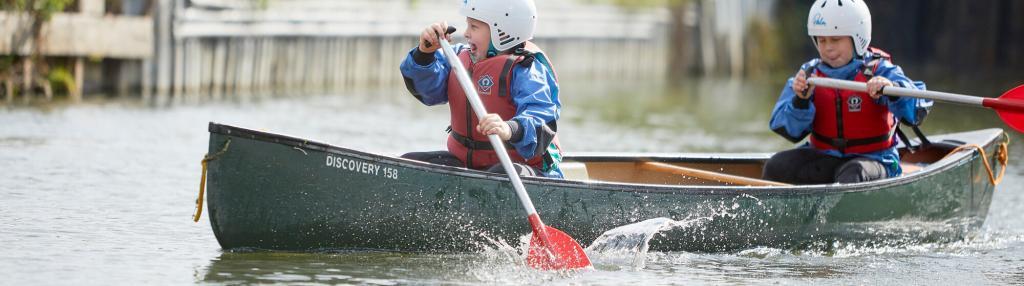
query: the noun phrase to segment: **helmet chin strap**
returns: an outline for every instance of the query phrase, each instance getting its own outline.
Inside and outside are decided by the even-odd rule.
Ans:
[[[489,46],[487,51],[487,55],[485,55],[489,58],[497,55],[499,52],[493,44],[493,42],[489,42]]]

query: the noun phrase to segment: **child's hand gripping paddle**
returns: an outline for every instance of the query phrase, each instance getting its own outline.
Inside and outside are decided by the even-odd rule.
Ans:
[[[910,97],[927,99],[989,108],[995,110],[1001,119],[1008,125],[1019,132],[1024,132],[1024,84],[1006,92],[998,98],[989,98],[942,92],[921,90],[892,86],[884,87],[880,93],[892,96]],[[867,92],[866,83],[860,82],[820,77],[812,77],[807,80],[812,85],[850,90],[862,92]]]

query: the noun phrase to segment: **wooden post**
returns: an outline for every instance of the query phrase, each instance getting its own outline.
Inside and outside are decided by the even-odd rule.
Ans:
[[[393,69],[383,67],[388,67],[399,66],[396,64],[392,64],[391,61],[399,57],[393,56],[397,53],[392,53],[393,48],[391,38],[386,36],[384,37],[378,38],[377,45],[378,43],[379,58],[378,56],[379,62],[384,63],[384,64],[373,66],[378,72],[377,85],[376,87],[386,87],[389,83],[390,76],[394,74]]]
[[[257,71],[254,86],[257,95],[262,95],[267,94],[267,89],[269,84],[271,68],[273,67],[274,58],[273,53],[275,47],[271,37],[263,37],[259,39],[258,49],[259,51],[258,56],[258,61],[256,67]]]
[[[51,101],[53,97],[53,93],[52,86],[47,79],[41,76],[37,79],[41,84],[41,88],[42,88],[44,93],[44,97],[47,102]]]
[[[25,99],[26,103],[33,94],[32,88],[33,68],[33,63],[30,57],[26,57],[23,63],[22,90],[23,98]]]
[[[198,99],[211,94],[214,75],[214,56],[216,48],[215,45],[217,39],[213,38],[209,40],[203,39],[196,39],[200,46],[199,53],[200,51],[202,62],[199,67],[200,75],[201,73],[199,91],[195,95],[192,102],[198,102]]]
[[[267,91],[270,84],[271,70],[275,58],[274,56],[275,44],[271,37],[266,37],[261,39],[260,48],[260,63],[259,67],[260,71],[258,73],[259,77],[257,83],[258,88],[261,94],[265,94]]]
[[[7,104],[9,104],[13,101],[14,95],[14,80],[9,77],[2,80],[5,88],[6,99],[5,100]]]
[[[253,38],[246,38],[243,43],[243,50],[242,54],[244,55],[241,59],[242,62],[241,71],[239,75],[239,84],[243,92],[248,93],[251,89],[251,85],[253,74],[253,66],[255,62],[254,47]]]
[[[713,27],[714,23],[714,1],[702,0],[698,2],[701,16],[699,22],[699,29],[702,59],[702,69],[705,75],[710,75],[715,72],[717,59],[716,50],[716,44]]]
[[[201,39],[197,38],[189,39],[186,46],[187,57],[189,61],[186,65],[185,81],[186,87],[184,97],[190,98],[200,92],[201,81],[202,77],[201,73],[204,53],[201,44]]]
[[[238,85],[236,88],[236,93],[239,92],[247,93],[251,91],[252,80],[254,75],[253,68],[258,58],[255,53],[254,44],[254,39],[250,38],[245,38],[242,43],[243,46],[240,60],[241,64],[240,71],[238,75]]]
[[[180,54],[181,46],[179,41],[172,39],[171,32],[173,5],[172,0],[157,0],[154,15],[155,33],[154,42],[155,60],[149,60],[152,66],[149,69],[149,73],[155,77],[155,91],[158,97],[165,97],[169,91],[173,91],[173,94],[180,92],[179,88],[181,63]],[[143,88],[148,89],[154,88],[148,85]],[[151,78],[150,85],[154,82]],[[171,73],[177,73],[180,75],[174,75]]]
[[[311,50],[311,42],[307,40],[309,38],[300,38],[295,39],[298,45],[293,55],[295,60],[296,65],[293,71],[295,78],[295,83],[297,90],[301,90],[307,93],[310,89],[309,84],[311,82],[306,74],[310,68],[309,57],[304,56],[314,53]]]
[[[227,51],[230,38],[223,38],[212,41],[214,46],[212,65],[213,65],[211,83],[210,90],[211,88],[210,96],[215,99],[220,99],[222,95],[222,90],[224,90],[227,85],[226,78],[227,72],[227,68],[230,64],[227,60]]]
[[[356,50],[361,52],[366,51],[372,51],[369,41],[369,37],[361,37],[356,40],[357,44],[356,46]],[[364,72],[355,72],[355,84],[352,86],[364,87],[367,81],[366,77],[368,74]],[[368,60],[369,56],[363,56],[359,57],[356,57],[356,63],[355,67],[365,67],[371,64]]]
[[[333,77],[333,91],[341,91],[344,86],[344,68],[343,63],[345,52],[343,44],[344,43],[344,39],[337,38],[332,41],[333,43],[333,47],[331,52],[334,56],[331,62],[332,68],[331,74]]]
[[[329,91],[335,91],[334,63],[336,55],[335,40],[336,39],[330,38],[324,40],[326,45],[325,50],[325,57],[323,61],[325,64],[324,69],[325,67],[325,89]]]
[[[235,94],[238,83],[238,74],[240,71],[239,65],[241,61],[242,52],[241,47],[245,38],[227,38],[227,47],[226,62],[227,66],[225,70],[225,80],[226,86],[223,90],[224,95],[231,96]]]
[[[250,57],[251,58],[250,71],[246,76],[249,76],[248,91],[247,95],[253,93],[258,90],[258,85],[260,70],[260,66],[263,60],[261,56],[262,52],[261,39],[259,38],[252,38],[250,44],[251,48]]]
[[[307,77],[312,77],[312,82],[307,84],[311,86],[315,92],[323,92],[324,83],[323,79],[325,75],[324,64],[324,42],[319,38],[309,38],[312,44],[312,54],[307,54],[306,57],[310,59],[311,66],[307,68]]]
[[[185,76],[185,54],[187,46],[183,44],[184,40],[173,40],[173,66],[172,70],[173,74],[170,76],[172,81],[171,86],[171,97],[179,97],[184,94]],[[161,66],[161,68],[166,68],[166,66]],[[168,74],[172,74],[169,71]]]
[[[142,78],[140,88],[141,96],[144,102],[148,103],[151,102],[152,94],[151,88],[153,85],[152,83],[154,74],[152,72],[154,66],[151,59],[147,58],[142,60],[141,66],[142,72]]]
[[[339,73],[342,90],[347,90],[351,85],[351,67],[354,63],[352,61],[353,47],[352,45],[353,39],[349,38],[341,39],[342,43],[342,49],[341,60],[339,64]]]
[[[691,20],[688,12],[690,5],[684,1],[677,1],[677,4],[673,4],[669,6],[669,11],[672,15],[670,24],[668,40],[673,48],[668,51],[669,69],[669,74],[674,78],[681,77],[689,74],[690,68],[693,64],[692,49],[690,33],[693,30],[687,26],[686,22]]]
[[[310,38],[303,37],[299,39],[303,44],[303,48],[300,54],[300,60],[303,64],[300,68],[299,73],[301,81],[300,83],[304,93],[308,93],[314,90],[315,86],[315,63],[310,55],[316,55],[316,42]]]
[[[84,82],[84,59],[81,57],[76,57],[74,65],[75,91],[71,91],[70,97],[72,101],[77,102],[82,99],[82,90]],[[105,0],[78,0],[80,14],[92,17],[102,17],[105,11]]]
[[[228,46],[230,42],[230,38],[221,38],[221,39],[213,41],[214,45],[213,78],[212,77],[211,96],[215,99],[220,99],[222,96],[223,90],[227,88],[228,84],[228,69],[231,63],[228,60]]]
[[[84,58],[76,57],[74,61],[74,78],[75,86],[74,90],[70,91],[70,97],[73,102],[77,102],[82,100],[82,91],[84,87],[84,68],[85,62]]]

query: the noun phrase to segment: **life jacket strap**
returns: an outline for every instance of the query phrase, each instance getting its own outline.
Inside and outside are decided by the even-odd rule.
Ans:
[[[477,141],[453,131],[450,131],[449,134],[458,142],[464,146],[468,149],[473,150],[495,150],[489,141]],[[507,142],[504,142],[505,148],[509,150],[515,150],[513,146]]]
[[[856,146],[867,145],[883,142],[891,139],[896,129],[894,127],[886,134],[873,137],[852,139],[842,138],[832,138],[812,131],[812,136],[814,136],[815,140],[825,143],[836,148],[841,152],[844,152],[848,148]]]
[[[509,95],[508,86],[512,69],[514,65],[521,57],[513,55],[508,57],[502,68],[501,73],[499,77],[498,87],[498,91],[499,97],[503,97]]]

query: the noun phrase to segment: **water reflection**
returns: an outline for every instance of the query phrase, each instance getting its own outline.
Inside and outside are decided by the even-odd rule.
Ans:
[[[293,282],[307,282],[333,284],[342,283],[361,283],[383,285],[393,285],[400,281],[395,279],[397,274],[407,270],[394,264],[408,261],[407,257],[399,254],[371,252],[357,252],[329,254],[325,253],[318,254],[275,252],[225,252],[215,259],[199,273],[203,273],[199,279],[204,282],[213,282],[229,284],[247,284]],[[380,271],[381,266],[387,267],[390,271]]]
[[[494,250],[481,253],[411,253],[364,251],[331,251],[312,253],[271,252],[263,251],[239,252],[225,252],[197,270],[197,282],[208,282],[228,284],[252,284],[294,282],[314,284],[362,284],[385,285],[428,284],[474,284],[478,283],[531,284],[575,279],[580,272],[546,272],[529,269],[518,255],[511,257],[500,251]]]
[[[275,283],[399,285],[408,284],[465,284],[488,283],[531,285],[546,283],[562,284],[573,283],[619,284],[631,281],[646,281],[657,284],[702,282],[753,283],[836,279],[854,274],[856,269],[870,263],[859,259],[836,260],[819,256],[793,256],[777,250],[749,250],[738,254],[651,253],[647,258],[647,267],[635,269],[628,264],[608,264],[613,260],[603,259],[591,270],[567,272],[543,272],[530,269],[517,261],[492,260],[488,254],[419,254],[379,252],[309,253],[257,252],[226,252],[196,270],[196,282],[223,284],[260,284]],[[626,261],[627,255],[613,261]]]

